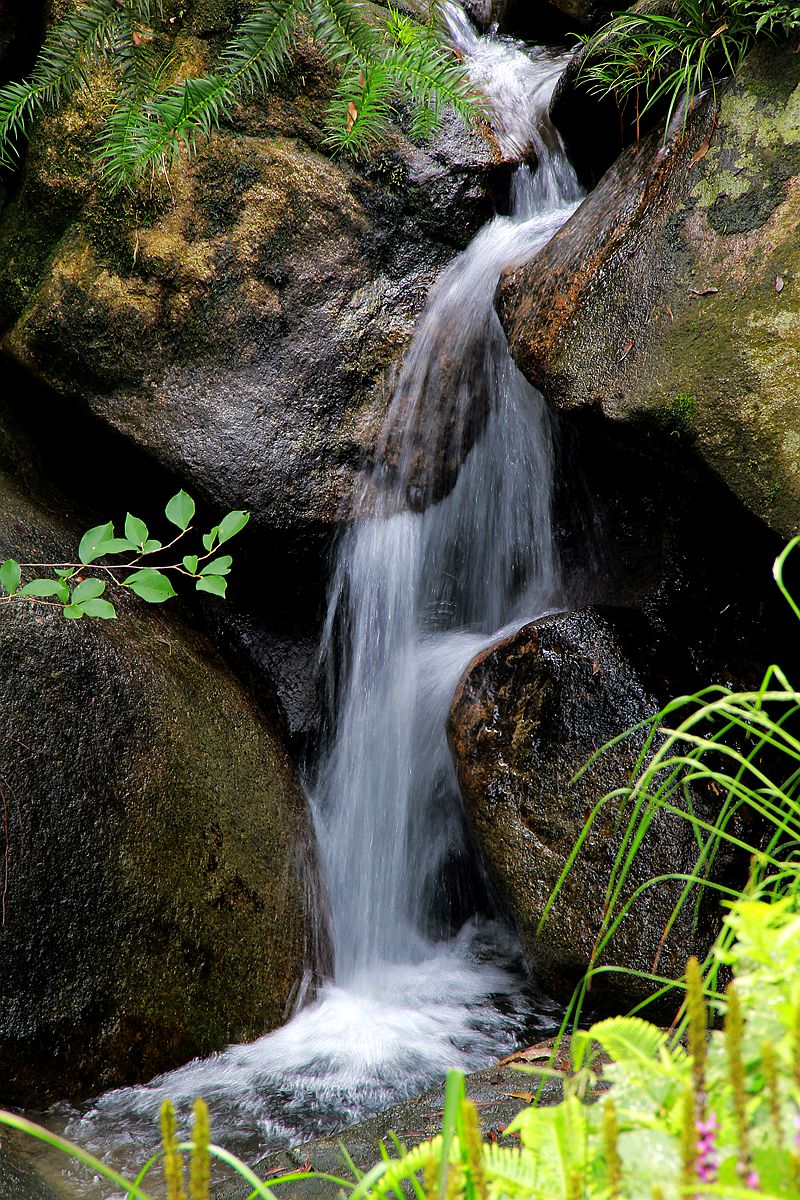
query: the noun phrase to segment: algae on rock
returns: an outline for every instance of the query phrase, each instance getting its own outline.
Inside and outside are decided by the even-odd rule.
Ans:
[[[800,510],[800,258],[796,217],[800,192],[800,62],[792,47],[765,46],[753,51],[722,96],[717,120],[708,101],[692,119],[685,135],[678,134],[663,148],[655,135],[623,155],[537,260],[500,281],[499,307],[517,363],[558,410],[595,406],[611,419],[684,439],[752,511],[784,536],[796,532]]]

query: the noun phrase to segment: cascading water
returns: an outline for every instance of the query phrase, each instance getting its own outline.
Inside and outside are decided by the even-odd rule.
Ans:
[[[284,1028],[256,1042],[189,1065],[143,1087],[110,1092],[70,1126],[72,1135],[122,1165],[139,1156],[163,1095],[183,1105],[202,1094],[212,1106],[218,1139],[250,1152],[351,1120],[439,1080],[448,1066],[477,1069],[507,1052],[535,1017],[523,977],[514,967],[514,940],[463,881],[476,874],[443,728],[457,679],[474,655],[506,629],[563,604],[564,592],[552,524],[553,446],[546,405],[513,365],[492,301],[501,270],[527,260],[567,218],[580,199],[580,188],[545,111],[565,59],[476,34],[461,9],[446,10],[451,32],[477,82],[495,101],[497,134],[506,157],[519,158],[535,149],[538,168],[518,167],[513,185],[512,215],[494,219],[437,282],[403,365],[373,470],[359,499],[362,513],[342,539],[332,582],[322,655],[331,684],[333,724],[310,790],[325,889],[335,970],[315,999]],[[420,434],[433,419],[435,456],[419,457]],[[456,482],[442,485],[436,474],[449,470]]]

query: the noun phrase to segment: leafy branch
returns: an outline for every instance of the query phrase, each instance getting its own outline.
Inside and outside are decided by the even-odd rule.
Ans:
[[[366,153],[385,139],[390,119],[404,102],[412,107],[412,133],[428,135],[437,128],[443,108],[450,107],[471,124],[483,107],[454,49],[445,41],[437,0],[428,0],[428,21],[413,20],[390,6],[385,16],[376,16],[358,0],[261,0],[235,30],[221,55],[217,72],[166,85],[175,63],[170,54],[160,57],[152,49],[167,28],[159,6],[147,0],[78,0],[77,8],[50,31],[29,78],[0,88],[0,165],[13,165],[20,137],[27,135],[35,115],[64,104],[77,89],[93,89],[97,67],[102,64],[112,79],[112,95],[95,148],[101,177],[113,191],[133,183],[152,169],[167,171],[182,153],[196,153],[200,139],[209,136],[243,98],[265,89],[288,66],[300,38],[310,35],[324,57],[341,70],[341,85],[336,89],[326,119],[326,139],[333,150]]]
[[[127,513],[123,535],[117,536],[112,521],[90,528],[81,538],[76,562],[46,563],[23,563],[9,558],[0,565],[0,605],[20,600],[60,608],[66,619],[89,617],[112,619],[117,616],[114,604],[103,595],[109,585],[127,589],[148,603],[161,603],[177,595],[170,576],[182,575],[195,580],[195,590],[224,598],[232,562],[230,554],[218,555],[219,548],[243,529],[249,520],[249,513],[239,510],[229,512],[201,538],[203,553],[184,553],[178,561],[159,563],[158,567],[141,564],[150,556],[168,552],[183,542],[193,531],[192,521],[196,510],[195,502],[183,489],[169,500],[165,509],[167,520],[180,531],[166,543],[152,537],[144,520]],[[24,574],[49,570],[50,576],[36,575],[23,583]],[[126,554],[126,561],[108,563],[100,560]],[[87,567],[95,574],[87,575]]]

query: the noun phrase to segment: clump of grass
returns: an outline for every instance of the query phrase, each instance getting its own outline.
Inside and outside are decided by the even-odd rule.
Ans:
[[[579,78],[598,97],[613,96],[622,108],[634,102],[636,141],[640,135],[642,117],[659,105],[665,109],[665,137],[675,115],[682,111],[683,124],[702,91],[710,90],[715,100],[719,78],[735,73],[746,55],[759,39],[782,39],[800,31],[800,7],[789,0],[675,0],[672,12],[618,13],[595,33],[581,38],[586,49]]]

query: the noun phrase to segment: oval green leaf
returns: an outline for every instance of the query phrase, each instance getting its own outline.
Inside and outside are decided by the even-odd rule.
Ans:
[[[65,583],[60,580],[34,579],[19,589],[19,596],[40,597],[56,596],[60,601],[65,602],[69,600],[69,591]]]
[[[232,556],[226,555],[215,559],[202,568],[200,574],[203,576],[220,576],[227,575],[230,571],[232,563]]]
[[[227,584],[227,580],[217,575],[209,575],[198,578],[196,584],[196,590],[202,592],[207,592],[221,597],[225,596]]]
[[[142,546],[142,554],[148,554],[153,553],[162,548],[162,542],[156,539],[147,539]]]
[[[250,518],[249,512],[237,510],[228,513],[223,519],[219,526],[219,545],[234,536],[244,528],[248,522]]]
[[[104,553],[111,552],[101,548],[115,537],[112,521],[105,524],[91,528],[83,536],[79,545],[78,554],[81,563],[89,564]]]
[[[21,575],[21,571],[18,561],[11,559],[6,559],[0,567],[0,584],[9,595],[13,594],[19,586]]]
[[[84,614],[89,617],[104,619],[116,619],[116,611],[113,604],[108,600],[96,598],[85,600],[80,606]]]
[[[72,594],[72,604],[80,604],[84,602],[101,596],[105,590],[106,584],[100,580],[96,579],[86,579],[77,585]]]
[[[123,582],[123,586],[129,587],[137,596],[149,603],[161,603],[176,595],[175,591],[168,577],[162,573],[152,568],[143,568],[127,577]]]
[[[138,547],[142,547],[148,538],[148,529],[146,524],[140,519],[135,517],[127,512],[125,523],[125,537],[131,541]]]
[[[194,515],[196,506],[194,501],[185,491],[181,490],[169,500],[164,511],[168,520],[182,530],[186,530]]]
[[[204,547],[207,552],[210,552],[214,544],[216,538],[219,532],[219,526],[215,526],[209,533],[202,535],[202,542]]]
[[[198,569],[199,559],[198,555],[188,555],[183,557],[182,561],[184,568],[192,574],[196,574]]]
[[[79,619],[83,617],[83,608],[79,605],[65,605],[62,610],[64,617],[68,619]]]

